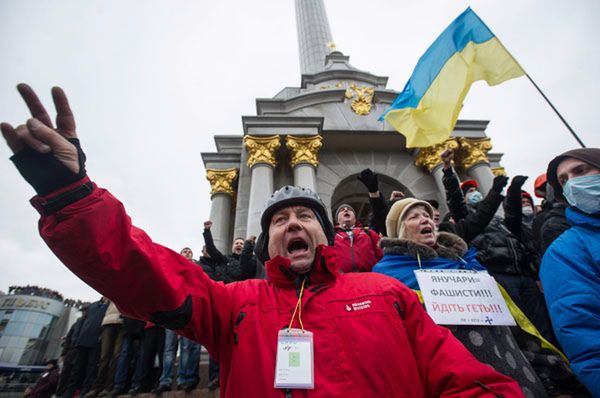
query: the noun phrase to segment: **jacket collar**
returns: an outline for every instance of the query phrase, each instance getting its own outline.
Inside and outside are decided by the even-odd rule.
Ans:
[[[334,283],[338,272],[337,265],[337,255],[333,246],[318,245],[312,268],[306,275],[308,279],[305,286]],[[294,273],[291,269],[291,265],[290,260],[281,256],[278,256],[265,263],[266,271],[268,280],[277,286],[282,287],[294,287],[299,284],[303,277]]]
[[[433,259],[438,257],[442,257],[454,260],[464,256],[468,250],[467,244],[457,235],[445,232],[439,232],[437,238],[436,247],[434,248],[404,239],[399,239],[385,238],[380,241],[380,245],[385,254],[396,255],[407,255],[416,258],[418,254],[421,259],[428,260]]]
[[[575,208],[569,207],[566,210],[566,214],[567,220],[570,225],[583,227],[596,229],[600,229],[600,215],[592,215],[584,213]]]

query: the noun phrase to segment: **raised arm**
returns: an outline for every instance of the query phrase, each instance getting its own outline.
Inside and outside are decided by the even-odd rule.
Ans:
[[[223,263],[227,261],[226,257],[216,248],[212,235],[211,230],[213,223],[209,220],[204,222],[204,228],[203,235],[205,243],[206,249],[211,258],[217,263]]]
[[[18,170],[38,194],[31,202],[41,214],[39,225],[40,234],[50,248],[65,265],[86,283],[114,302],[125,315],[133,318],[147,320],[172,329],[180,329],[182,333],[209,347],[213,353],[219,352],[217,347],[230,331],[230,290],[210,280],[203,271],[176,253],[155,243],[141,230],[133,226],[122,204],[107,191],[96,187],[86,175],[84,154],[77,138],[74,119],[64,92],[58,87],[53,88],[52,93],[57,112],[57,124],[56,129],[35,93],[29,86],[21,84],[18,89],[34,117],[15,129],[4,122],[1,126],[3,135],[14,154],[12,159]]]

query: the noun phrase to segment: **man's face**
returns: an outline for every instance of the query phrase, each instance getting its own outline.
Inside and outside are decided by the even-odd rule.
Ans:
[[[240,255],[243,249],[244,244],[244,240],[242,239],[237,239],[233,242],[232,249],[232,253],[239,255]]]
[[[433,211],[433,216],[434,214],[433,220],[436,227],[438,227],[440,223],[440,214],[439,210],[434,208]]]
[[[193,258],[193,254],[192,250],[188,248],[184,248],[181,252],[180,254],[186,258],[186,259],[190,260]]]
[[[597,168],[583,161],[573,158],[568,157],[561,161],[557,168],[556,172],[558,181],[561,186],[564,186],[569,179],[582,176],[586,176],[600,174],[600,169]]]
[[[269,236],[268,251],[270,258],[281,256],[287,258],[291,261],[291,269],[298,274],[304,274],[311,269],[315,257],[316,249],[319,245],[327,245],[327,238],[313,210],[303,206],[291,206],[280,210],[273,215],[269,227]]]
[[[356,217],[354,212],[351,207],[344,206],[339,210],[337,218],[337,223],[341,226],[347,227],[351,227],[355,225],[356,221]]]

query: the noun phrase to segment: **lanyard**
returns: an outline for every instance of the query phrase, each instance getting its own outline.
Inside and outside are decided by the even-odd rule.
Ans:
[[[299,322],[303,333],[305,331],[303,325],[301,317],[302,307],[302,298],[304,290],[306,279],[305,277],[302,282],[298,300],[291,319],[290,323],[288,327],[288,332],[289,332],[291,328],[296,315],[298,312],[298,316]]]

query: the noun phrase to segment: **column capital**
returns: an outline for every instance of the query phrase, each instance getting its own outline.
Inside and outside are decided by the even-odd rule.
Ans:
[[[322,137],[319,135],[305,137],[287,135],[286,138],[286,146],[288,150],[290,150],[291,155],[290,160],[290,164],[292,168],[300,164],[309,164],[315,167],[319,166],[318,153],[322,145]]]
[[[273,167],[277,165],[276,154],[277,150],[279,149],[281,144],[279,135],[269,136],[254,136],[246,135],[243,140],[248,156],[247,164],[250,169],[256,164],[260,163],[267,164]]]
[[[420,149],[416,156],[414,160],[415,165],[419,167],[424,167],[429,173],[438,166],[442,164],[442,160],[440,154],[446,149],[451,149],[455,150],[460,146],[455,138],[450,138],[442,143],[438,144],[428,147]]]
[[[215,169],[209,168],[206,171],[206,179],[210,182],[211,186],[211,196],[218,193],[223,193],[229,195],[234,199],[236,195],[236,191],[234,186],[234,182],[238,175],[238,168],[219,169]]]
[[[500,166],[501,167],[496,167],[491,169],[491,170],[495,177],[496,176],[507,176],[507,174],[505,168]]]
[[[457,160],[464,168],[466,170],[480,163],[489,163],[489,160],[487,156],[488,151],[492,149],[491,138],[472,138],[460,137],[458,140],[460,144],[460,148],[457,153]]]

